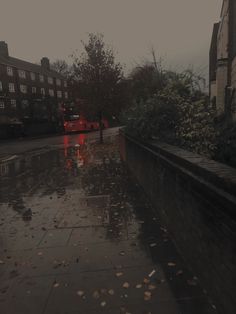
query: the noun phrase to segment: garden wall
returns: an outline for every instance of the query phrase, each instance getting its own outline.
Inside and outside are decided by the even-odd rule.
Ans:
[[[178,248],[214,301],[221,314],[235,314],[236,304],[236,239],[235,235],[236,229],[236,169],[224,165],[173,146],[152,141],[145,143],[128,136],[121,130],[120,137],[120,150],[122,158],[127,164],[129,168],[145,191],[152,203],[154,208],[171,233]]]

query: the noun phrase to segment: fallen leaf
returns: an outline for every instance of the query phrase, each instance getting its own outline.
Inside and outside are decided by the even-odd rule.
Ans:
[[[0,263],[1,265],[5,264],[5,262],[1,260],[0,259]]]
[[[142,284],[137,284],[136,287],[137,289],[141,289],[142,288]]]
[[[130,284],[127,282],[126,281],[123,285],[123,288],[127,288],[126,289],[130,287]]]
[[[84,296],[84,291],[80,290],[78,290],[77,293],[77,295],[81,297]]]
[[[150,282],[150,280],[146,278],[145,277],[143,281],[144,283],[145,284],[151,283]]]
[[[148,276],[150,279],[156,272],[156,270],[153,270]]]
[[[104,300],[102,303],[101,301],[101,306],[104,307],[106,306],[106,302]]]
[[[42,252],[37,252],[39,253],[36,255],[41,256],[44,254]]]
[[[124,250],[123,252],[122,250],[119,254],[122,256],[126,255],[125,254]]]
[[[159,229],[161,230],[166,233],[167,233],[167,229],[162,227]]]
[[[217,310],[216,309],[216,306],[213,304],[211,304],[213,309]]]
[[[115,293],[113,289],[109,289],[111,290],[108,290],[108,294],[110,295],[114,295]]]
[[[98,299],[100,296],[100,294],[97,290],[93,292],[93,298]]]
[[[151,242],[150,247],[154,247],[158,244],[155,243],[152,243]]]
[[[151,291],[156,289],[156,286],[152,284],[150,284],[149,286],[148,284],[148,289],[151,290]]]
[[[118,272],[117,274],[116,272],[116,277],[120,277],[123,276],[123,272]]]
[[[169,262],[168,265],[170,267],[175,267],[177,265],[175,263],[171,262]]]
[[[53,285],[54,289],[55,288],[59,287],[59,283],[55,282]]]
[[[145,301],[149,301],[151,298],[151,292],[147,291],[145,291],[144,294],[144,299]]]

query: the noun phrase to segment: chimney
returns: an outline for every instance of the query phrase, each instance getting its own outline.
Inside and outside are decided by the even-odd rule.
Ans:
[[[0,41],[0,55],[4,57],[9,57],[8,46],[6,42],[4,41]]]
[[[47,57],[43,57],[41,60],[41,65],[44,69],[49,70],[50,70],[50,62],[48,58]]]

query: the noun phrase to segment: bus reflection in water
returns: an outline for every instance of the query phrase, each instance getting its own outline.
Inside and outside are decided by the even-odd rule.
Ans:
[[[76,140],[77,144],[73,146],[70,142],[70,140],[69,136],[64,135],[64,154],[66,166],[66,169],[73,172],[74,170],[74,174],[77,175],[77,169],[84,165],[85,161],[85,157],[82,153],[83,146],[85,142],[85,134],[79,134],[77,139]]]

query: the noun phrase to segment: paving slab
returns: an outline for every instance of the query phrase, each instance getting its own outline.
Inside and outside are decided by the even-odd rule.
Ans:
[[[83,134],[32,141],[14,147],[12,143],[3,147],[10,158],[1,161],[3,171],[0,183],[0,313],[9,314],[95,314],[105,313],[114,314],[118,313],[143,314],[213,314],[218,312],[208,298],[206,292],[179,253],[170,234],[153,210],[145,195],[120,159],[118,148],[117,129],[105,131],[105,141],[102,145],[98,143],[99,133]],[[80,146],[82,135],[84,144]]]

